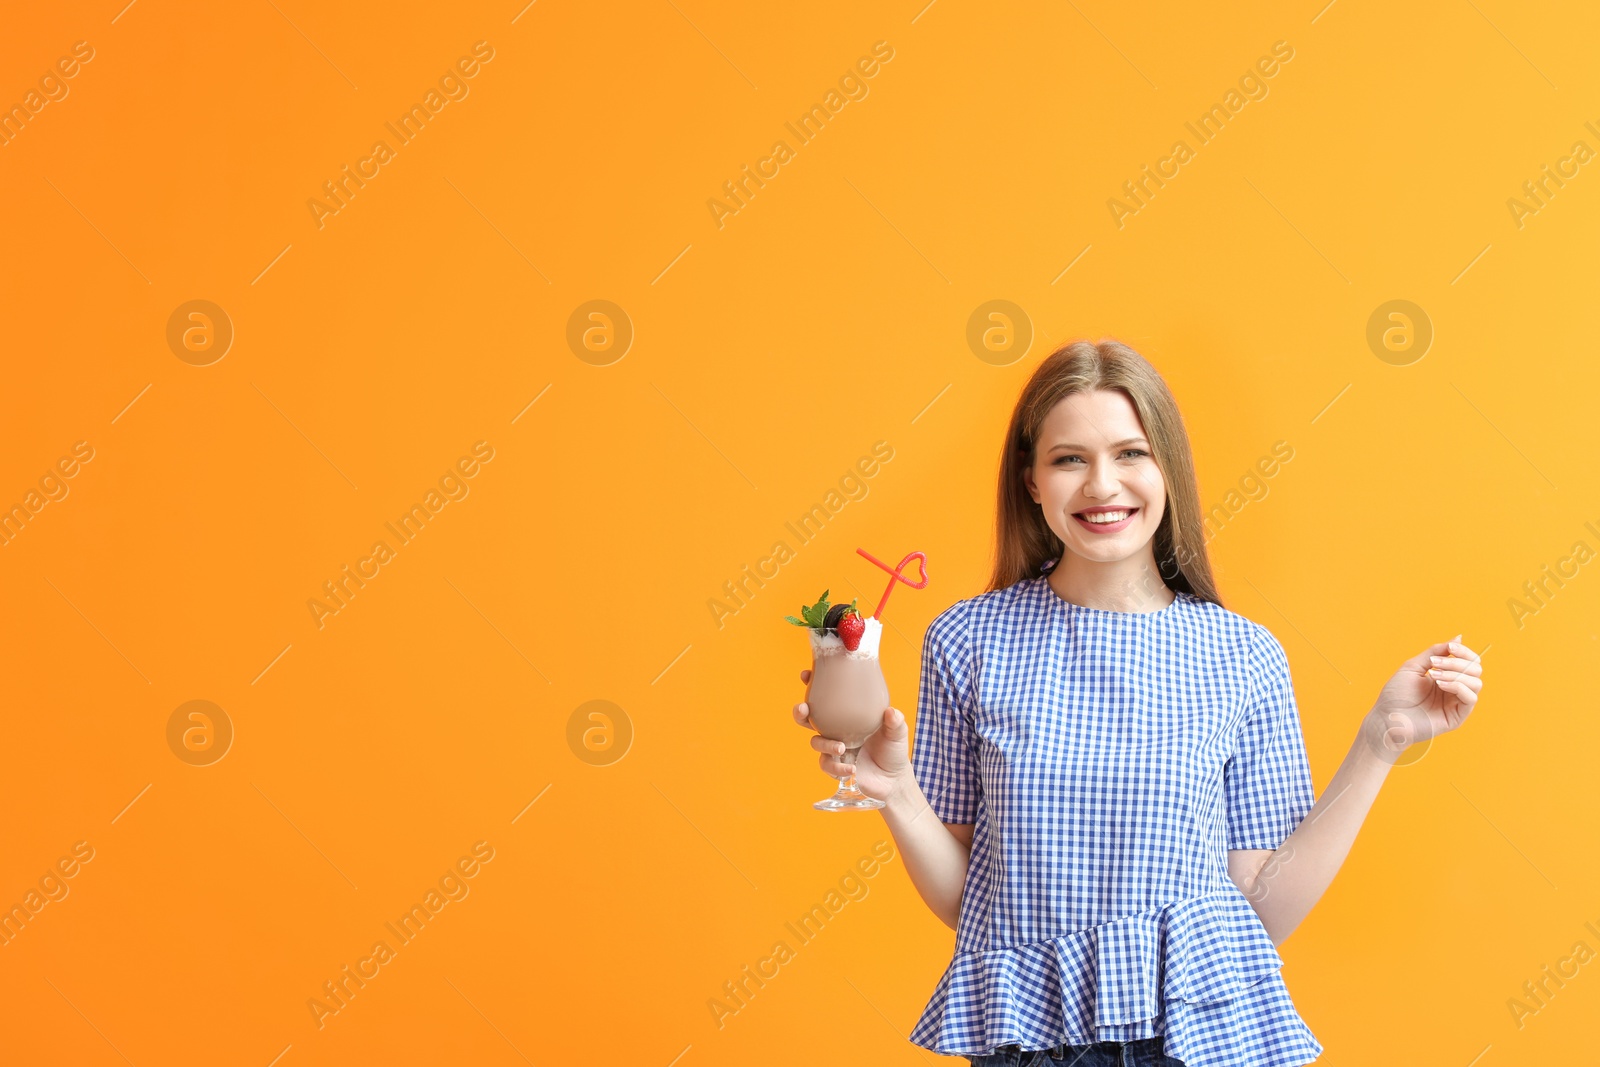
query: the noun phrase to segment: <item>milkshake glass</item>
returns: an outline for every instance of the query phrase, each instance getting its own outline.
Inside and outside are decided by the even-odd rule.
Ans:
[[[806,696],[810,719],[821,736],[844,743],[846,750],[839,760],[853,765],[864,742],[882,726],[884,711],[891,705],[888,689],[878,658],[883,626],[878,618],[867,618],[857,650],[848,650],[837,632],[808,627],[813,663]],[[812,806],[825,811],[869,810],[883,808],[886,804],[859,791],[853,773],[841,779],[838,792]]]

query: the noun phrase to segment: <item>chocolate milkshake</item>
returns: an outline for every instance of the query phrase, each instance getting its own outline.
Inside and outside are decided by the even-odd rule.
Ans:
[[[877,657],[882,634],[881,619],[861,617],[854,603],[829,605],[826,590],[815,604],[801,607],[802,617],[786,616],[789,623],[807,628],[813,659],[806,697],[810,722],[823,737],[844,743],[846,750],[839,759],[852,766],[863,743],[880,728],[890,697]],[[836,794],[813,805],[822,811],[867,810],[885,807],[884,803],[858,791],[853,773],[841,779]]]
[[[847,650],[842,637],[815,630],[809,630],[814,661],[806,696],[811,720],[822,736],[846,744],[845,762],[853,762],[856,750],[881,727],[884,712],[890,705],[889,692],[878,660],[878,649],[882,632],[882,622],[868,618],[857,649]]]

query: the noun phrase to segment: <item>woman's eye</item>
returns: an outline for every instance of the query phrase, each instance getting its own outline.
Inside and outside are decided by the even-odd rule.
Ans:
[[[1119,458],[1128,456],[1141,457],[1148,457],[1149,453],[1143,450],[1137,449],[1127,449],[1119,454]],[[1058,457],[1054,462],[1055,465],[1059,465],[1069,460],[1078,460],[1083,457],[1073,455]]]

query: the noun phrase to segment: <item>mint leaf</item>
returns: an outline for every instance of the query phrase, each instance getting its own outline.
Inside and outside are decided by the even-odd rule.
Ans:
[[[830,608],[828,600],[829,591],[825,589],[818,602],[814,605],[811,617],[814,619],[813,626],[820,628],[825,627],[826,616]]]
[[[802,605],[801,610],[802,619],[797,619],[793,616],[785,616],[786,620],[796,625],[804,626],[815,629],[825,629],[826,616],[830,608],[828,600],[829,591],[825,589],[818,601],[812,605]]]

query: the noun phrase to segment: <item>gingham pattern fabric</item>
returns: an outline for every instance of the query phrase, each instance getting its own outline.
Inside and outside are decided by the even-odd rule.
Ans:
[[[1285,1067],[1314,1061],[1323,1048],[1299,1016],[1280,974],[1282,960],[1251,905],[1226,873],[1228,849],[1276,849],[1309,812],[1315,798],[1286,656],[1270,630],[1219,606],[1182,593],[1167,608],[1147,614],[1085,608],[1058,597],[1042,575],[956,603],[936,617],[926,631],[911,760],[916,779],[941,821],[976,824],[952,960],[909,1038],[942,1055],[980,1055],[1011,1043],[1027,1049],[1164,1036],[1166,1053],[1190,1067]]]

